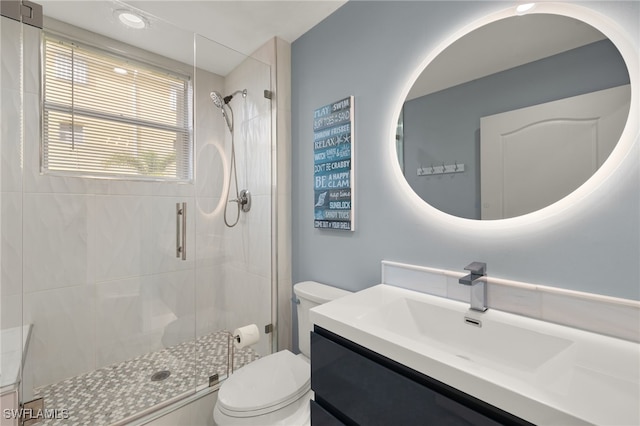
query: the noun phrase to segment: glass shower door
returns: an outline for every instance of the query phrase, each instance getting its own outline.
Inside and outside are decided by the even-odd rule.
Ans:
[[[99,25],[119,25],[115,12],[130,6],[122,2],[109,1],[44,3],[45,30],[2,19],[2,55],[0,128],[1,258],[0,317],[2,360],[2,396],[22,401],[43,398],[50,417],[41,419],[48,425],[60,420],[96,425],[126,422],[201,390],[228,376],[231,363],[236,368],[272,352],[272,243],[273,145],[271,135],[271,66],[194,34],[153,17],[153,9],[162,2],[145,2],[146,11],[139,11],[151,25],[145,32],[121,31],[122,38],[104,38]],[[190,116],[192,179],[186,182],[166,181],[149,176],[113,178],[42,171],[42,123],[49,120],[42,108],[41,74],[47,66],[41,57],[42,31],[109,53],[126,52],[131,64],[145,64],[189,76],[189,101],[195,107]],[[232,108],[238,189],[231,186],[231,132],[209,94],[215,89],[226,96],[245,88],[248,95],[236,94],[228,106]],[[20,394],[4,384],[10,370],[6,354],[12,341],[29,342],[27,351],[17,347]],[[230,351],[234,329],[256,323],[261,337],[254,345]],[[251,191],[251,211],[241,212],[236,226],[224,226],[224,209],[234,216],[236,189]],[[70,123],[61,123],[57,137],[63,141],[91,120],[77,117]],[[180,56],[165,57],[146,44],[152,39],[176,46]],[[133,144],[120,133],[99,143]],[[91,84],[93,77],[80,66],[79,84]],[[87,131],[73,141],[86,143],[92,135]],[[171,109],[177,98],[169,95],[164,103]],[[59,77],[74,80],[76,75],[62,72]],[[75,65],[82,63],[74,53]]]
[[[0,21],[0,255],[1,264],[0,285],[0,404],[2,411],[1,425],[18,425],[17,414],[18,405],[22,363],[27,349],[30,327],[22,327],[22,272],[21,263],[22,241],[22,166],[24,82],[23,75],[23,25],[16,20],[1,16]],[[5,5],[2,4],[2,15],[6,14]],[[11,410],[6,415],[4,410]]]
[[[197,306],[196,331],[198,341],[205,345],[198,352],[198,386],[206,384],[207,378],[217,374],[221,380],[229,374],[227,365],[220,362],[227,350],[223,343],[233,338],[234,330],[244,326],[256,324],[260,339],[250,346],[239,348],[229,347],[229,365],[236,369],[273,351],[272,314],[272,158],[274,154],[271,132],[271,67],[257,58],[270,54],[269,43],[249,57],[197,34],[195,38],[196,114],[196,229],[197,251],[196,282]],[[239,208],[238,197],[242,190],[248,191],[252,199],[249,211]],[[228,101],[225,105],[216,104],[215,95],[226,97]],[[216,362],[212,358],[214,353],[218,353]]]
[[[49,2],[44,5],[44,32],[79,47],[70,58],[52,56],[48,64],[41,56],[42,30],[23,25],[23,51],[24,143],[16,156],[2,144],[3,165],[8,154],[20,175],[19,187],[14,192],[7,191],[7,208],[15,197],[21,210],[12,218],[3,211],[3,241],[15,234],[17,250],[2,250],[3,274],[19,279],[20,323],[33,327],[21,384],[21,401],[42,398],[49,413],[43,424],[53,424],[63,416],[76,423],[98,425],[122,422],[195,392],[195,201],[193,181],[181,182],[130,169],[118,171],[139,176],[88,176],[82,173],[43,170],[41,123],[54,123],[51,115],[41,107],[40,73],[52,72],[53,77],[86,86],[99,85],[116,75],[133,79],[132,93],[120,93],[114,88],[108,99],[116,99],[122,112],[145,100],[144,86],[155,82],[140,79],[141,68],[179,73],[185,70],[190,86],[186,99],[190,103],[193,89],[192,65],[158,55],[139,45],[140,33],[122,29],[123,39],[109,39],[97,33],[100,27],[88,20],[80,30],[73,16],[93,17],[107,25],[118,25],[114,12],[128,6],[121,2],[102,1],[94,2]],[[144,149],[126,150],[160,129],[131,119],[110,133],[93,131],[95,122],[117,115],[108,112],[83,114],[77,101],[73,121],[47,129],[60,141],[68,140],[70,131],[76,132],[71,150],[82,150],[92,144],[117,147],[117,152],[141,160]],[[148,16],[152,29],[166,35],[186,52],[193,51],[193,34]],[[104,52],[107,59],[126,52],[126,66],[94,68],[85,60],[85,51]],[[159,91],[155,95],[166,108],[166,118],[179,97]],[[186,248],[186,260],[177,251],[178,243]],[[187,117],[193,142],[192,113]],[[74,14],[63,8],[74,7]],[[96,164],[112,167],[105,161]],[[180,215],[178,207],[187,206]]]

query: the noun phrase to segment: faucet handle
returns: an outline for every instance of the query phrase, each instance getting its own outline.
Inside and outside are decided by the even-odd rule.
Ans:
[[[486,263],[482,262],[472,262],[472,263],[468,265],[463,269],[470,271],[472,274],[477,275],[486,275]]]

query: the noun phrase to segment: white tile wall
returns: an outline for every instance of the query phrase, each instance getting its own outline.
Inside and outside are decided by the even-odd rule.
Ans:
[[[0,45],[2,52],[2,60],[0,63],[0,74],[1,78],[0,85],[1,89],[9,89],[19,91],[21,88],[21,70],[20,65],[22,61],[21,41],[22,39],[22,27],[18,22],[7,18],[2,18],[0,25]]]
[[[22,237],[22,201],[23,195],[19,192],[2,192],[2,199],[0,204],[1,238],[1,244],[0,253],[2,253],[1,262],[2,262],[0,282],[2,283],[1,294],[3,298],[7,296],[18,295],[22,292],[22,268],[16,266],[22,262],[22,254],[23,250]],[[20,324],[15,324],[10,326],[5,323],[5,307],[3,304],[3,316],[1,324],[5,328],[11,328]]]
[[[21,135],[22,130],[21,126],[22,118],[21,112],[22,108],[22,99],[19,90],[7,88],[2,88],[2,95],[0,101],[0,108],[2,116],[1,120],[4,124],[0,129],[0,148],[2,151],[0,180],[2,192],[15,191],[22,191],[22,186],[21,154],[22,150]],[[4,67],[3,69],[2,82],[8,76],[4,74]],[[2,50],[3,59],[2,63],[6,62],[4,59],[5,50]],[[5,43],[2,43],[2,48],[4,48]]]
[[[271,197],[268,195],[254,195],[252,203],[252,214],[250,219],[247,214],[246,233],[248,236],[247,257],[248,261],[245,264],[245,269],[251,273],[270,280],[271,278],[271,231]]]
[[[246,270],[227,266],[225,273],[225,282],[222,299],[225,307],[223,320],[227,325],[227,329],[232,330],[245,325],[255,323],[260,331],[261,335],[260,342],[251,347],[262,355],[270,353],[270,343],[268,337],[264,335],[264,326],[271,321],[271,292],[270,279],[255,275]]]
[[[56,382],[63,378],[70,377],[93,370],[95,366],[95,347],[96,341],[95,330],[96,322],[95,311],[96,305],[94,285],[81,285],[78,286],[58,288],[25,294],[24,299],[24,321],[33,325],[27,363],[32,368],[28,373],[32,375],[36,386],[43,384]]]
[[[196,303],[196,330],[197,338],[205,335],[216,329],[228,329],[228,325],[225,320],[232,307],[225,305],[226,281],[226,277],[224,265],[217,265],[215,266],[205,266],[196,268],[196,281],[195,285]]]
[[[247,89],[247,95],[245,99],[240,95],[236,95],[233,100],[234,112],[238,121],[236,123],[245,122],[255,117],[266,114],[270,114],[271,106],[270,101],[264,98],[264,89],[271,89],[271,75],[270,68],[265,63],[254,58],[247,58],[244,62],[239,65],[226,77],[225,84],[225,89],[227,93],[231,93],[237,90]]]
[[[94,201],[92,196],[76,194],[39,194],[25,193],[23,204],[23,284],[25,293],[30,293],[63,287],[84,285],[93,282],[92,260],[90,244],[91,222]]]
[[[628,340],[640,342],[640,302],[636,301],[574,291],[534,284],[502,279],[488,275],[487,304],[489,308],[496,309]],[[382,283],[462,301],[469,302],[469,287],[458,284],[458,279],[465,275],[464,271],[454,271],[431,268],[388,261],[382,261]]]
[[[225,187],[222,183],[226,182],[228,174],[228,161],[225,155],[224,144],[218,139],[211,139],[210,143],[197,144],[196,149],[196,157],[197,161],[196,168],[196,179],[195,184],[198,197],[219,198],[223,197]],[[218,116],[211,115],[211,120]]]
[[[251,189],[252,194],[257,195],[270,196],[272,188],[271,181],[271,166],[270,161],[272,148],[269,137],[271,124],[271,115],[263,113],[247,121],[243,122],[239,130],[251,154],[246,156],[246,180],[247,184]]]
[[[600,333],[640,342],[640,303],[618,299],[602,297],[593,297],[587,294],[576,294],[569,292],[556,292],[552,289],[541,290],[541,299],[542,319]]]
[[[95,255],[96,261],[96,278],[99,282],[137,275],[150,274],[154,272],[153,252],[155,214],[163,214],[154,210],[153,198],[144,196],[97,196],[95,225],[96,239]]]
[[[110,364],[132,358],[151,349],[161,349],[160,339],[162,334],[161,330],[151,327],[151,314],[144,310],[144,304],[154,299],[145,295],[142,289],[144,277],[137,276],[120,280],[103,282],[96,285],[96,308],[95,315],[97,319],[96,326],[96,367],[102,367]],[[165,319],[164,324],[170,321]]]
[[[98,368],[130,359],[143,353],[178,344],[193,339],[195,334],[194,299],[195,283],[193,270],[183,270],[168,273],[133,277],[121,280],[98,283],[96,287],[96,364]]]
[[[223,196],[224,183],[228,172],[228,153],[225,149],[226,125],[219,109],[215,107],[209,95],[211,91],[216,90],[220,92],[224,91],[224,78],[200,69],[196,73],[196,85],[202,89],[195,96],[196,145],[195,143],[196,155],[195,182],[196,193],[198,197],[207,197],[218,198]]]
[[[41,81],[40,74],[40,43],[41,31],[35,27],[27,25],[22,25],[24,43],[22,51],[24,67],[23,70],[23,89],[25,93],[35,95],[39,98]],[[37,126],[32,126],[36,128]]]

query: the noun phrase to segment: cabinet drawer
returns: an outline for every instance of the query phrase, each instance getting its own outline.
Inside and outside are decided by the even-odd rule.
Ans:
[[[311,400],[310,402],[311,414],[311,424],[314,426],[344,426],[344,424],[336,418],[315,401]]]
[[[316,327],[311,337],[312,387],[316,395],[316,401],[327,411],[348,424],[374,425],[475,425],[524,424],[528,423],[483,402],[434,380],[320,328]]]

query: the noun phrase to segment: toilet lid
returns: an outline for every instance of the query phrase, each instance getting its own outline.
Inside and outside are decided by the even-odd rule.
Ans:
[[[283,407],[298,399],[310,390],[310,364],[286,349],[255,361],[239,369],[224,382],[218,393],[218,405],[222,413],[235,417],[247,417],[270,413]]]

